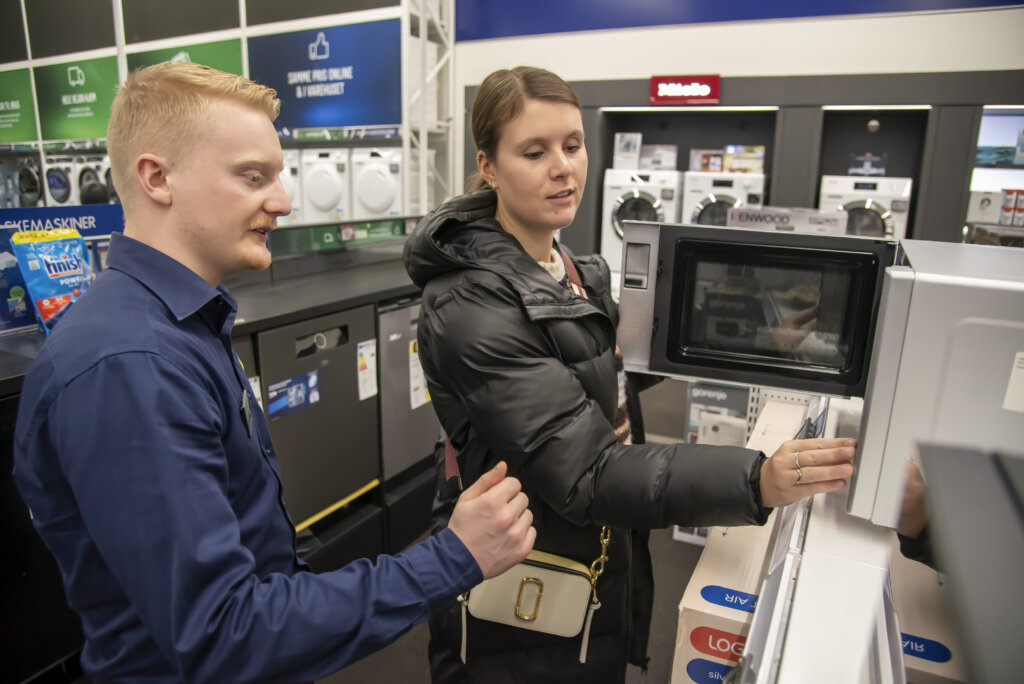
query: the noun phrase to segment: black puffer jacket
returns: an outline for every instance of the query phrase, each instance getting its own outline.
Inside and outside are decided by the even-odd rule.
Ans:
[[[496,197],[489,189],[454,199],[423,219],[405,246],[405,264],[413,281],[424,289],[419,327],[419,354],[434,407],[459,456],[460,469],[466,486],[501,459],[506,461],[528,495],[538,535],[535,547],[589,564],[598,556],[601,524],[613,526],[608,564],[597,585],[602,607],[594,616],[587,665],[578,664],[580,638],[566,639],[470,619],[468,631],[468,662],[473,681],[574,682],[619,681],[627,660],[644,665],[653,589],[645,535],[634,532],[677,524],[689,526],[762,524],[768,515],[757,495],[762,454],[741,448],[682,445],[619,445],[610,424],[619,401],[614,357],[617,310],[610,296],[608,267],[599,256],[573,257],[589,298],[576,297],[558,283],[494,220]],[[432,626],[432,663],[436,681],[466,681],[467,673],[457,666],[461,620],[454,606],[452,615],[439,617]],[[445,654],[452,669],[445,675]]]

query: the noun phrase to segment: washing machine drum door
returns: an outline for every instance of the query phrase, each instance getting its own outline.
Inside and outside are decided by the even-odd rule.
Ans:
[[[843,205],[842,209],[848,213],[847,228],[847,233],[853,235],[884,237],[892,236],[894,232],[894,222],[891,212],[885,207],[870,199],[849,202]]]
[[[121,204],[119,198],[113,183],[111,170],[108,168],[105,172],[105,176],[104,180],[106,184],[109,194],[111,203]]]
[[[622,221],[628,220],[643,221],[652,221],[659,222],[664,220],[664,211],[661,201],[650,194],[641,190],[633,190],[618,197],[612,212],[612,223],[615,231],[620,238],[624,237]]]
[[[329,167],[325,165],[318,165],[305,177],[304,188],[306,197],[318,210],[328,211],[337,207],[342,196],[343,189],[341,179],[333,167]]]
[[[374,163],[362,168],[356,179],[354,189],[354,195],[366,210],[376,213],[384,212],[392,206],[397,192],[397,186],[393,176],[386,165]]]
[[[46,171],[46,182],[51,195],[55,201],[62,204],[68,201],[72,190],[71,181],[66,171],[56,168],[51,168]]]
[[[79,191],[81,204],[106,204],[109,200],[109,193],[107,188],[101,180],[98,172],[92,168],[84,168],[79,176]]]
[[[726,226],[729,210],[740,207],[744,201],[725,194],[710,194],[697,204],[691,217],[691,222],[699,225]]]
[[[18,177],[20,201],[20,206],[25,207],[33,207],[37,205],[40,200],[42,193],[42,188],[38,172],[32,167],[24,166],[19,169]]]

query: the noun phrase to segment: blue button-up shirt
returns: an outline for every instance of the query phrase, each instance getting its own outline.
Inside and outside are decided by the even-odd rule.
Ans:
[[[317,575],[307,571],[296,555],[294,529],[283,504],[280,475],[267,426],[230,344],[236,305],[224,287],[214,288],[175,260],[129,237],[114,235],[107,268],[56,327],[25,377],[15,435],[15,478],[38,531],[58,561],[70,605],[81,616],[86,640],[81,659],[86,671],[107,680],[162,682],[303,681],[321,677],[387,644],[482,579],[479,568],[450,529],[399,556],[357,561],[338,571]]]

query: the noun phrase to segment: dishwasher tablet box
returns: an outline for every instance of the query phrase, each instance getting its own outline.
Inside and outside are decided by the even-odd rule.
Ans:
[[[757,602],[772,527],[770,523],[764,526],[712,527],[704,550],[679,604],[679,614],[671,683],[676,684],[700,683],[720,681],[737,664],[743,651]]]
[[[75,301],[86,291],[92,280],[92,267],[89,251],[83,239],[76,229],[62,228],[60,229],[22,231],[12,234],[10,241],[38,320],[47,335]]]
[[[947,585],[937,571],[923,564],[906,558],[899,553],[898,542],[894,542],[890,565],[890,578],[894,607],[899,621],[907,684],[952,684],[966,682],[967,669],[962,650],[955,637],[952,608]]]

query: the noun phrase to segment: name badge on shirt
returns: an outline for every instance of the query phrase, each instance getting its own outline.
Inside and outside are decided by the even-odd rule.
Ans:
[[[251,404],[249,400],[247,391],[243,389],[241,396],[241,404],[240,408],[243,419],[245,423],[248,435],[251,438],[253,434],[253,418]]]

